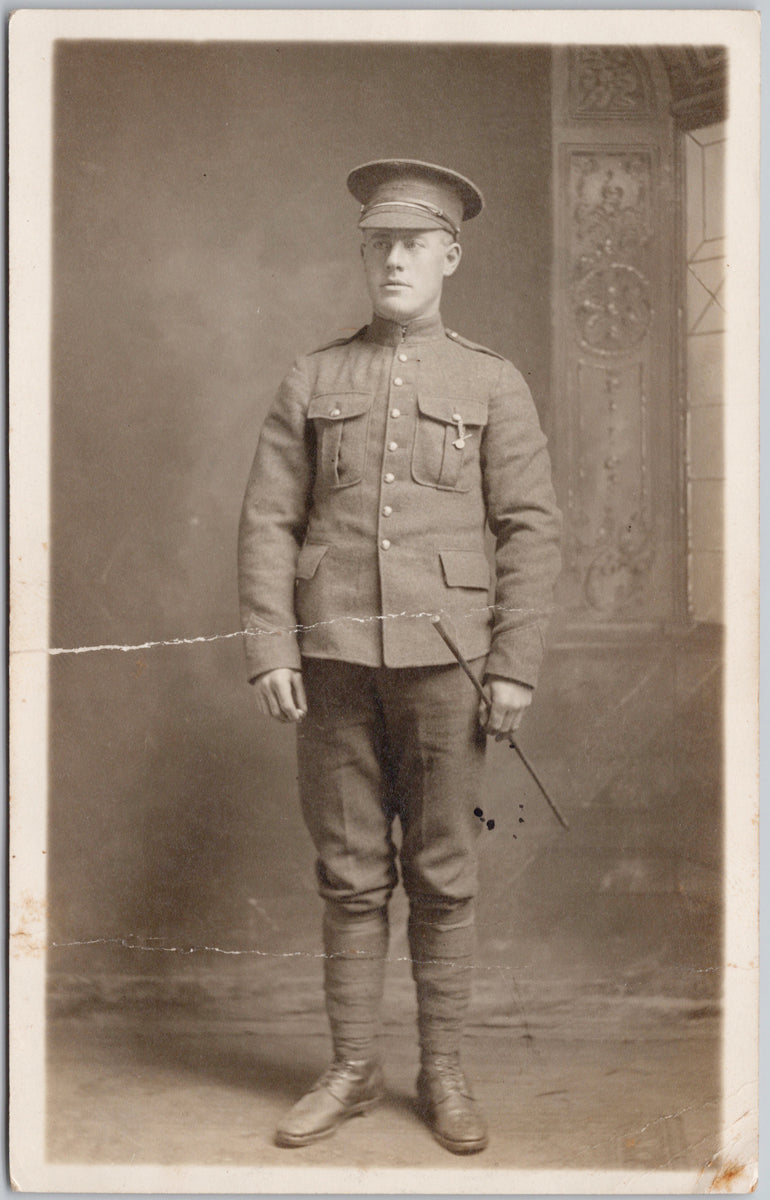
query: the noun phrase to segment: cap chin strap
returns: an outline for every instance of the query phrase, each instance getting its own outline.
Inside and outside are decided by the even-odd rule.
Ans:
[[[455,238],[459,238],[460,230],[445,212],[427,202],[413,202],[400,200],[384,201],[369,205],[362,206],[360,215],[361,219],[369,216],[379,209],[391,209],[395,206],[402,208],[409,208],[429,213],[435,218],[444,222],[447,230],[453,234]]]

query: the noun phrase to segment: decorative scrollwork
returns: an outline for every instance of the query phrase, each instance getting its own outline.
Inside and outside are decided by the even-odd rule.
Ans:
[[[606,543],[600,550],[588,567],[585,578],[585,594],[590,606],[600,613],[615,613],[639,597],[652,564],[655,552],[650,524],[642,513],[635,513],[622,529],[615,541]]]
[[[579,339],[583,347],[603,354],[622,353],[640,344],[649,328],[652,313],[649,297],[649,286],[643,275],[633,267],[616,263],[611,263],[596,268],[579,280],[574,289],[574,304],[576,325]]]
[[[580,151],[572,156],[571,194],[572,198],[572,239],[579,268],[586,269],[598,256],[608,254],[626,259],[637,255],[648,243],[650,231],[650,161],[646,154],[588,154]]]
[[[570,92],[572,115],[578,117],[638,116],[647,114],[650,106],[647,87],[638,62],[629,48],[616,46],[594,47],[573,48],[571,53]]]
[[[619,152],[595,153],[579,151],[572,154],[570,170],[572,303],[576,339],[582,348],[602,355],[623,354],[640,346],[649,330],[652,317],[650,285],[644,271],[651,232],[651,160],[647,152]]]

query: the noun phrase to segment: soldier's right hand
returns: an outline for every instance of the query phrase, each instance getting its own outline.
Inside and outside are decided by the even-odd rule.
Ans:
[[[277,668],[266,672],[258,677],[253,685],[259,711],[282,722],[298,722],[305,717],[307,710],[307,702],[301,672],[295,669]]]

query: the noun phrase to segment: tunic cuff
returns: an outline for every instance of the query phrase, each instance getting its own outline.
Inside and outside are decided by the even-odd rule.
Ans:
[[[543,633],[539,624],[534,624],[513,630],[509,630],[493,639],[485,670],[485,675],[493,675],[512,680],[533,688],[537,685],[544,649]]]
[[[292,632],[259,630],[252,629],[244,632],[244,645],[247,667],[247,677],[251,683],[256,677],[268,671],[281,667],[297,670],[301,669],[301,659],[296,635]]]

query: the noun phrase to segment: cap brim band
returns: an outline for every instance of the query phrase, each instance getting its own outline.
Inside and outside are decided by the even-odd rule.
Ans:
[[[378,204],[371,209],[363,212],[358,224],[360,229],[377,228],[442,229],[458,237],[459,231],[452,221],[447,217],[433,213],[426,208],[411,205],[407,206],[395,202]]]

